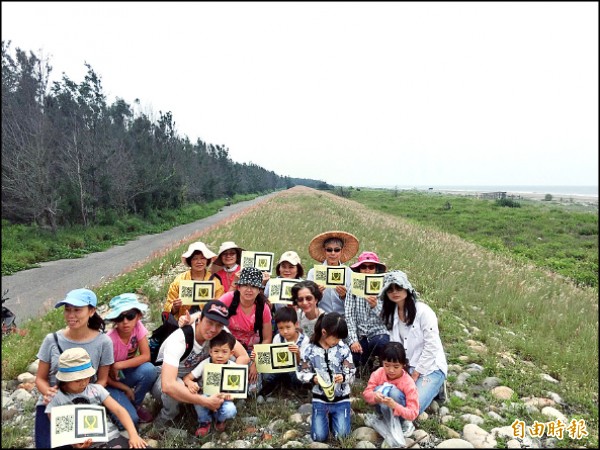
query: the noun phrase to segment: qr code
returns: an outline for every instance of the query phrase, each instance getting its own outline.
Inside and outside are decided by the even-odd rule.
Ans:
[[[193,295],[193,287],[183,286],[181,288],[181,297],[192,297]]]
[[[258,360],[257,364],[266,365],[271,365],[271,357],[270,353],[266,352],[258,352],[257,354]]]
[[[274,296],[279,297],[281,290],[281,286],[279,285],[273,285],[270,289],[269,294]]]
[[[315,281],[319,281],[326,282],[326,272],[324,271],[316,271],[315,276]]]
[[[242,261],[242,267],[253,267],[254,265],[254,258],[250,257],[244,257]]]
[[[64,416],[58,416],[56,419],[56,433],[64,433],[73,432],[74,428],[74,416],[66,415]]]
[[[221,378],[221,374],[217,372],[208,372],[207,375],[205,382],[206,385],[215,386],[220,386]]]
[[[353,285],[354,288],[363,291],[365,288],[365,280],[363,279],[355,279]]]

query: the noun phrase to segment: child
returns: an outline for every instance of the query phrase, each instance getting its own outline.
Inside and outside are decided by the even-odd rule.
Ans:
[[[209,363],[220,364],[228,364],[236,362],[231,359],[236,341],[235,337],[225,330],[220,330],[222,331],[209,341],[209,350],[210,358],[205,359],[199,364],[189,373],[184,376],[183,381],[190,391],[195,394],[200,392],[202,388],[201,383],[196,381],[202,379],[205,364]],[[237,413],[236,407],[231,399],[231,395],[225,395],[225,400],[219,408],[214,412],[205,407],[198,405],[194,405],[197,414],[199,426],[194,434],[198,437],[205,437],[210,431],[212,419],[215,418],[215,429],[219,432],[223,432],[226,427],[226,420],[233,419]]]
[[[313,389],[311,435],[313,441],[325,442],[329,435],[330,428],[336,438],[346,437],[350,432],[351,422],[350,386],[354,379],[355,370],[350,349],[342,340],[348,336],[347,324],[341,314],[332,312],[320,315],[315,325],[314,332],[310,339],[310,343],[302,356],[297,375],[301,381],[314,383]],[[330,399],[327,394],[331,388],[333,391]],[[326,385],[324,390],[319,379]]]
[[[419,403],[417,389],[414,381],[405,369],[408,363],[403,346],[397,342],[390,342],[384,346],[381,355],[383,366],[372,373],[363,394],[365,401],[370,404],[376,404],[377,412],[381,414],[384,408],[390,408],[395,416],[399,416],[402,424],[402,430],[405,437],[410,437],[416,428],[412,422],[419,414]]]
[[[294,307],[283,307],[275,311],[275,322],[277,327],[278,333],[273,340],[273,344],[280,344],[286,342],[290,343],[289,348],[290,352],[296,355],[296,365],[299,363],[302,356],[309,344],[309,339],[302,333],[298,327],[298,320],[297,313]],[[294,371],[274,374],[263,374],[261,395],[266,396],[270,395],[280,383],[286,384],[287,381],[289,387],[296,386],[300,388],[301,384]],[[256,355],[254,350],[251,355],[251,359],[255,360]]]
[[[56,377],[58,381],[58,390],[56,394],[48,404],[45,411],[50,415],[51,409],[58,406],[81,403],[100,404],[104,406],[118,418],[128,433],[130,448],[146,448],[147,444],[138,434],[135,426],[126,409],[114,400],[103,386],[90,383],[90,379],[97,371],[92,367],[90,355],[84,348],[75,347],[66,350],[60,355],[58,370]],[[83,444],[75,444],[75,448],[89,448],[92,444],[92,440],[88,439]]]
[[[118,400],[117,391],[123,391],[129,401],[123,401],[123,406],[127,409],[135,425],[139,422],[145,423],[153,421],[152,414],[142,406],[143,400],[152,387],[158,375],[156,368],[150,361],[150,349],[147,336],[148,331],[142,323],[141,319],[148,306],[138,301],[136,295],[132,293],[125,293],[112,298],[109,304],[110,309],[104,319],[114,321],[114,328],[109,330],[107,334],[113,342],[114,362],[110,370],[107,386],[107,390]]]

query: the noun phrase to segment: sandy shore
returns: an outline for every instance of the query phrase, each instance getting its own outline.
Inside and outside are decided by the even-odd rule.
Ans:
[[[567,195],[569,194],[559,195],[557,194],[552,196],[551,202],[564,204],[575,203],[590,206],[594,206],[598,207],[598,197],[582,195]],[[506,198],[517,199],[536,200],[540,201],[545,200],[546,194],[538,193],[516,192],[506,191]],[[479,198],[483,198],[491,192],[483,191],[468,191],[446,190],[434,190],[427,191],[429,192],[443,194],[459,195],[466,196],[473,196]]]

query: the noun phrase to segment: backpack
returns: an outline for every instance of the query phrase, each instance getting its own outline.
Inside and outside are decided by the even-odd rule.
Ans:
[[[163,342],[175,331],[179,328],[178,322],[172,314],[163,312],[163,324],[153,331],[151,336],[148,341],[149,343],[151,357],[151,361],[154,365],[158,366],[162,365],[163,361],[157,361],[159,350]],[[186,347],[184,353],[180,359],[181,362],[188,357],[193,347],[194,331],[191,325],[185,325],[182,328],[184,334]]]

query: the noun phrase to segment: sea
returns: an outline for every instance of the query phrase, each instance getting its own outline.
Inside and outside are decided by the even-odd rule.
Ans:
[[[598,186],[582,186],[538,185],[432,185],[410,186],[394,185],[396,186],[383,186],[369,186],[374,188],[378,188],[408,190],[423,190],[450,191],[497,192],[526,193],[549,194],[556,196],[577,196],[594,197],[598,198]]]

